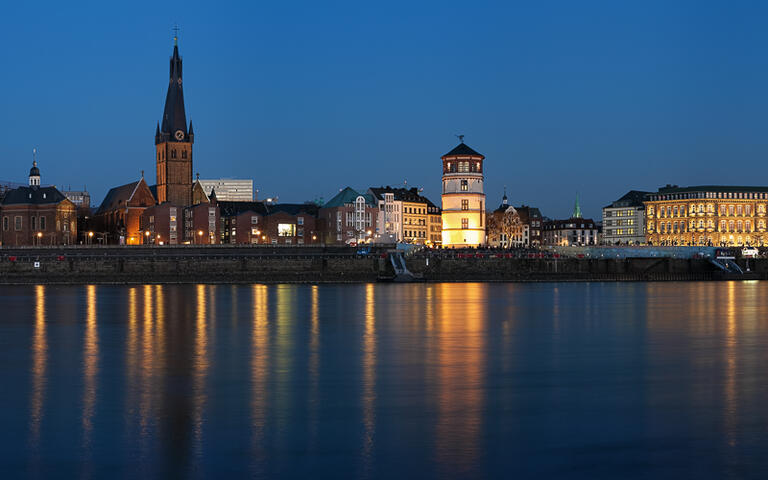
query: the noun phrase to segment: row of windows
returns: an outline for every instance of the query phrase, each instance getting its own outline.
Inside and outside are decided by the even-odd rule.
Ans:
[[[652,201],[665,200],[692,199],[698,199],[702,198],[713,199],[768,199],[768,193],[762,192],[694,192],[690,193],[671,194],[661,195],[655,195],[650,198]]]
[[[675,206],[659,206],[656,211],[653,206],[648,206],[648,216],[653,217],[655,212],[658,218],[671,217],[685,217],[687,212],[689,215],[702,214],[709,214],[711,215],[715,213],[715,205],[711,203],[707,204],[690,204],[687,209],[685,205]],[[719,215],[724,216],[752,216],[752,204],[729,205],[721,204],[719,207]],[[758,214],[766,214],[766,205],[761,203],[756,205],[756,210]]]
[[[158,155],[158,160],[164,160],[165,158],[165,151],[161,151],[163,152],[158,152],[157,157]],[[182,159],[186,159],[188,158],[188,154],[187,150],[182,150],[181,153],[181,157]],[[177,158],[177,152],[174,148],[171,151],[171,158],[173,159]]]
[[[30,230],[37,230],[37,218],[39,218],[39,230],[43,231],[46,230],[47,224],[45,216],[36,217],[31,215],[30,220]],[[17,231],[21,231],[23,227],[23,216],[13,216],[14,230]],[[10,219],[6,215],[3,219],[3,230],[6,231],[10,230]]]
[[[743,231],[748,232],[752,232],[753,223],[750,221],[730,221],[722,220],[719,224],[719,231],[724,232],[739,232]],[[686,222],[659,222],[658,228],[660,233],[682,233],[686,231]],[[689,229],[692,230],[697,228],[702,229],[707,228],[714,229],[715,225],[713,220],[704,221],[700,219],[697,223],[695,220],[690,222]],[[756,223],[758,230],[765,230],[765,220],[760,220]],[[653,231],[653,223],[649,223],[649,231]]]
[[[413,231],[406,230],[404,233],[406,237],[426,238],[426,232],[420,231]]]

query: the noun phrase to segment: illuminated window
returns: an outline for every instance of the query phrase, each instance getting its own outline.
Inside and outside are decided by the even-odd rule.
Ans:
[[[468,189],[468,181],[466,180],[461,180],[461,190],[463,191],[467,191]]]
[[[469,200],[462,200],[461,203],[461,210],[468,210],[469,208]]]
[[[289,237],[295,236],[296,228],[295,224],[278,224],[278,236],[283,237]]]
[[[463,161],[458,163],[458,171],[461,173],[468,173],[469,171],[469,162]]]
[[[469,228],[468,223],[468,218],[463,218],[461,219],[462,229],[467,229]]]

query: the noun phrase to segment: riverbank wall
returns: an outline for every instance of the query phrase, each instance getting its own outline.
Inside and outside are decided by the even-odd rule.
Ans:
[[[111,284],[161,283],[348,283],[371,282],[391,279],[395,274],[384,250],[362,255],[351,249],[276,249],[240,247],[210,249],[170,248],[131,248],[95,249],[91,248],[3,250],[0,254],[0,284],[79,284],[88,283]],[[685,281],[722,279],[723,275],[706,259],[651,258],[601,259],[556,258],[510,258],[506,256],[471,256],[437,255],[433,253],[409,256],[406,260],[408,269],[421,279],[432,282],[497,281],[535,282],[540,281]],[[750,259],[750,279],[768,279],[768,259]],[[743,259],[738,262],[746,269]]]

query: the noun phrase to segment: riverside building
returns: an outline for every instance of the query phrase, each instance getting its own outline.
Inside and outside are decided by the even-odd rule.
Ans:
[[[485,196],[483,186],[484,177],[483,172],[483,166],[484,156],[463,143],[463,137],[462,142],[452,150],[441,157],[443,170],[442,179],[442,246],[448,248],[477,247],[486,245]]]
[[[768,245],[768,234],[766,230],[766,212],[768,208],[768,187],[730,186],[701,186],[681,187],[674,185],[668,185],[652,193],[644,203],[646,216],[646,239],[649,244],[658,245],[720,245],[739,246],[746,245],[759,246]]]
[[[631,190],[619,199],[604,207],[602,212],[603,230],[603,243],[610,245],[639,245],[646,243],[645,232],[645,208],[644,203],[650,192]]]

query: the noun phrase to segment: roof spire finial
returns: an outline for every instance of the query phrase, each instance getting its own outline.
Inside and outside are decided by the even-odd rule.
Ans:
[[[174,41],[174,45],[177,46],[178,44],[178,33],[180,28],[179,28],[178,24],[173,24],[175,25],[171,28],[174,32],[174,38],[173,36]]]
[[[144,176],[144,170],[141,170],[141,177],[143,180]]]
[[[464,144],[464,139],[465,135],[461,134],[456,134],[458,135],[454,135],[460,140],[460,143]]]
[[[36,160],[37,148],[33,148],[33,166],[37,166]]]

